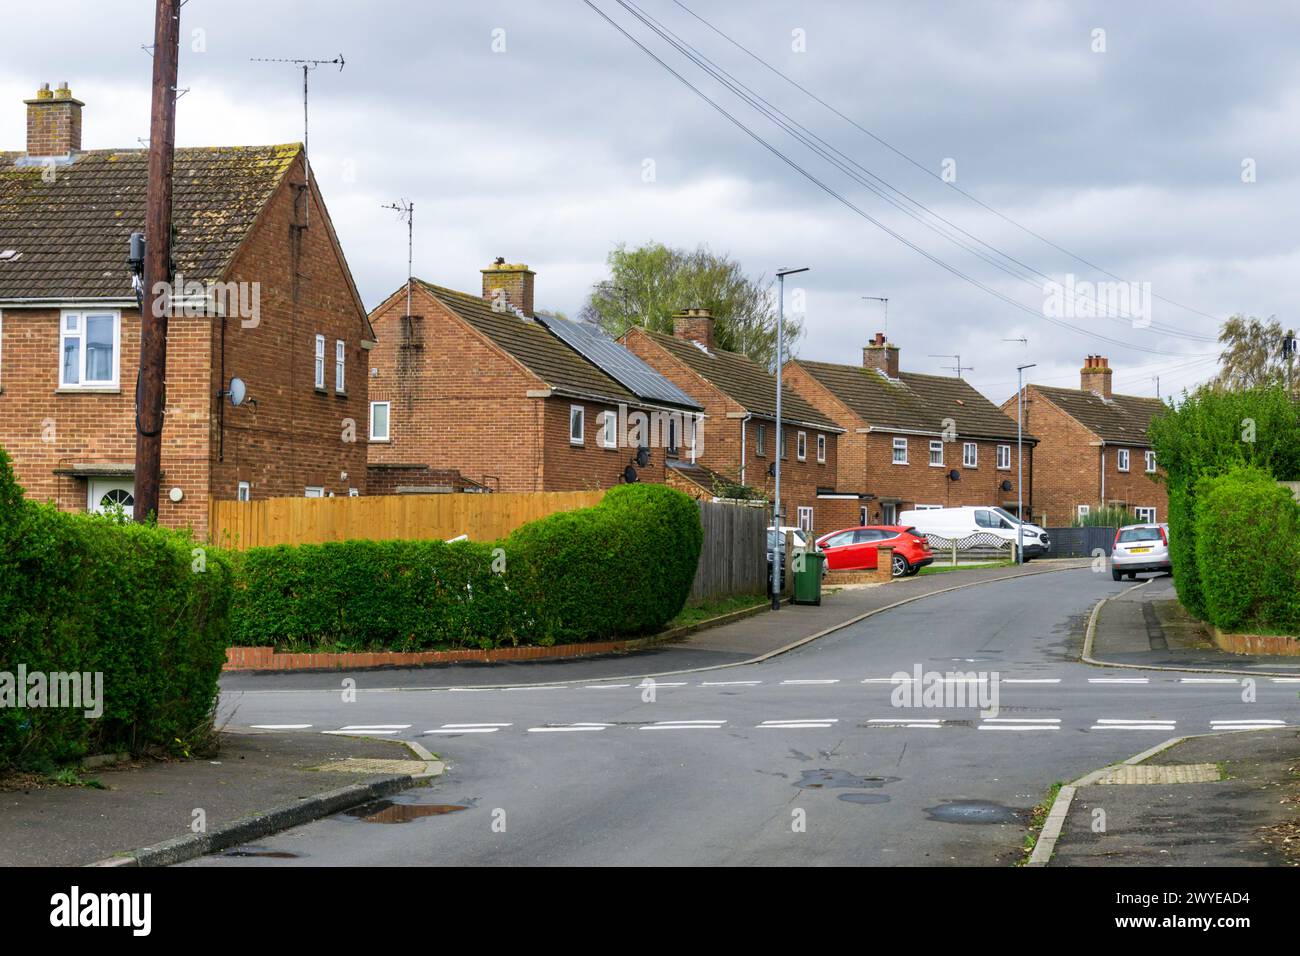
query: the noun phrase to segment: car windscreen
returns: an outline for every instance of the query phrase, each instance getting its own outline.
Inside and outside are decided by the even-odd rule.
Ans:
[[[1130,528],[1121,530],[1118,539],[1120,543],[1143,541],[1154,541],[1161,540],[1161,534],[1159,528]]]
[[[1005,510],[999,507],[995,507],[990,509],[1003,518],[1014,524],[1019,524],[1020,520],[1016,516]]]

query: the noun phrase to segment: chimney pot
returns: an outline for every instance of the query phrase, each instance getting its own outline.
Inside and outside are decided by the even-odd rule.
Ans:
[[[1112,397],[1112,385],[1111,381],[1112,371],[1108,366],[1108,359],[1099,355],[1091,355],[1086,357],[1085,364],[1080,373],[1081,390],[1092,392],[1107,400]]]

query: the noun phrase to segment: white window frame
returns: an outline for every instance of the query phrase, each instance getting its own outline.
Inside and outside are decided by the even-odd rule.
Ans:
[[[344,340],[336,340],[335,345],[335,393],[345,393],[345,363],[346,348]]]
[[[891,458],[892,464],[899,465],[908,465],[908,439],[904,437],[895,437],[892,441],[892,453]],[[899,457],[900,450],[902,454],[901,460]]]
[[[570,405],[569,434],[569,443],[573,446],[583,446],[585,442],[585,407],[581,405]],[[575,438],[575,422],[577,426],[577,433]]]
[[[1090,513],[1090,505],[1085,504],[1076,505],[1076,517],[1081,519],[1087,517]]]
[[[796,456],[798,461],[806,461],[807,441],[807,433],[804,431],[797,431]]]
[[[963,467],[973,469],[978,467],[978,444],[975,442],[963,442]]]
[[[1007,444],[999,444],[997,447],[997,470],[1011,470],[1011,445]]]
[[[1150,507],[1134,507],[1134,515],[1138,522],[1154,524],[1157,520],[1157,509],[1154,506]]]
[[[353,487],[349,487],[348,492],[348,497],[359,497],[360,495],[359,489]]]
[[[60,390],[89,390],[118,389],[120,381],[121,341],[121,310],[62,310],[60,315],[58,355],[57,353],[59,386]],[[113,323],[113,354],[111,379],[87,381],[86,372],[88,353],[86,342],[87,319],[109,317]],[[65,381],[65,342],[74,336],[78,341],[78,382]],[[77,329],[71,333],[67,328],[69,318],[76,319]]]
[[[247,481],[238,481],[237,486],[236,501],[246,502],[251,500],[251,483]]]
[[[1155,473],[1156,469],[1155,452],[1152,450],[1148,450],[1144,452],[1145,464],[1145,470],[1147,474]]]
[[[1121,448],[1117,450],[1117,468],[1118,472],[1125,473],[1129,472],[1130,468],[1130,451],[1126,448]]]
[[[323,486],[307,486],[305,489],[305,497],[310,498],[325,498],[325,490]]]
[[[755,450],[756,457],[766,457],[766,434],[767,432],[765,423],[756,423]]]
[[[321,334],[316,334],[314,341],[314,387],[318,390],[324,390],[325,386],[325,336]]]
[[[814,509],[810,506],[797,506],[797,527],[806,532],[811,533],[813,529],[814,515]]]
[[[618,414],[614,411],[607,410],[600,413],[601,425],[599,435],[601,447],[612,450],[617,449],[617,424]]]
[[[374,401],[370,403],[368,433],[370,442],[389,442],[391,438],[391,401]],[[375,411],[378,406],[383,406],[385,410],[385,428],[382,436],[376,434],[375,425]]]
[[[822,434],[817,434],[816,459],[819,464],[825,464],[826,460],[827,442],[826,435]]]
[[[929,441],[929,466],[942,468],[944,465],[944,455],[943,451],[944,441],[935,439]],[[939,459],[936,463],[934,459],[937,450]]]

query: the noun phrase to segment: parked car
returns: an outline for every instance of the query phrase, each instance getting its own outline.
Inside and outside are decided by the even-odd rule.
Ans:
[[[817,540],[817,545],[826,555],[826,565],[832,570],[857,570],[878,568],[878,548],[887,545],[893,548],[892,575],[896,577],[915,574],[923,567],[933,562],[934,557],[926,539],[914,527],[898,525],[872,525],[844,529],[828,533]]]
[[[1172,572],[1168,543],[1168,524],[1146,523],[1123,526],[1117,530],[1110,561],[1113,580],[1120,581],[1125,575],[1134,579],[1139,572]]]
[[[1017,542],[1022,521],[1006,510],[995,506],[962,506],[952,508],[924,509],[904,511],[899,518],[902,524],[916,527],[921,534],[955,540],[971,537],[980,533],[991,535],[1003,542]],[[1049,550],[1050,540],[1043,528],[1024,521],[1022,543],[1025,560],[1045,554]]]
[[[780,573],[784,577],[785,569],[785,544],[787,532],[793,534],[793,544],[795,549],[808,549],[808,533],[799,527],[791,526],[781,526],[779,535],[773,526],[768,526],[767,531],[768,536],[767,545],[767,591],[771,594],[772,568],[773,553],[778,553],[780,562]]]

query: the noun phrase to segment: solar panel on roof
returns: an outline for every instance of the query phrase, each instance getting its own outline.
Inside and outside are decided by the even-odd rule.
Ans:
[[[537,321],[598,368],[642,399],[695,408],[701,407],[683,391],[628,350],[611,339],[591,323],[571,321],[539,313],[535,315]]]

